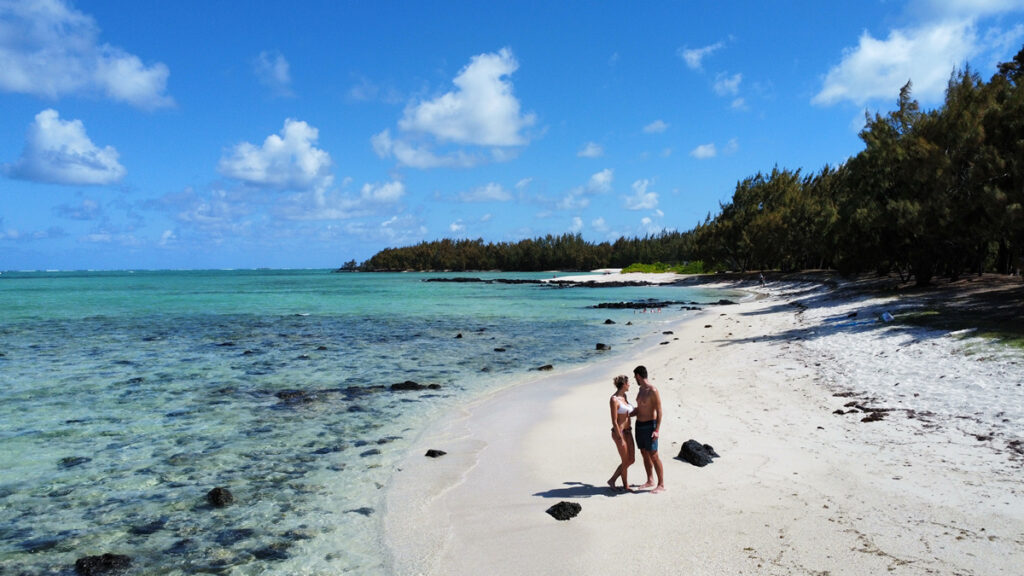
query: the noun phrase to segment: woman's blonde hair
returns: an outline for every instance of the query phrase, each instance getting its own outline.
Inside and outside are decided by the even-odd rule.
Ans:
[[[621,389],[628,381],[628,376],[624,375],[619,375],[614,378],[613,381],[617,389]]]

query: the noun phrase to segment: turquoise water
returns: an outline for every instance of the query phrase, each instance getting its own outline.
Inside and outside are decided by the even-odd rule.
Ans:
[[[429,274],[332,274],[325,271],[249,271],[89,272],[3,272],[0,284],[0,574],[72,574],[76,558],[110,552],[133,557],[130,574],[384,574],[387,570],[381,535],[381,503],[391,472],[416,435],[451,407],[526,378],[544,363],[564,368],[624,351],[682,310],[651,314],[589,308],[596,303],[640,299],[717,301],[722,293],[682,287],[556,288],[534,285],[422,282]],[[234,504],[217,510],[206,503],[205,494],[218,485],[235,495]],[[409,380],[441,388],[401,392],[381,388]],[[551,274],[467,274],[474,277],[543,278]],[[612,345],[611,352],[596,352],[597,341]]]

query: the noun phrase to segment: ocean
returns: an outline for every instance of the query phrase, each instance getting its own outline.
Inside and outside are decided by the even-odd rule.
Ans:
[[[388,566],[382,535],[382,501],[393,469],[417,436],[451,408],[535,376],[537,368],[551,363],[556,371],[628,351],[667,322],[689,313],[674,305],[655,313],[592,308],[600,302],[651,300],[714,302],[729,295],[717,290],[672,286],[597,288],[558,288],[536,284],[424,282],[427,277],[538,280],[552,273],[510,274],[331,273],[325,270],[240,270],[222,271],[3,272],[0,281],[0,574],[73,574],[76,559],[108,553],[130,556],[129,574],[387,574]],[[235,502],[221,509],[207,503],[207,492],[216,487],[228,488]],[[415,382],[414,390],[391,390],[391,384]]]

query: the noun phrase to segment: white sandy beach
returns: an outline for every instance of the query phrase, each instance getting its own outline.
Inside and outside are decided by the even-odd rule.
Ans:
[[[634,355],[548,376],[498,393],[440,421],[421,438],[393,478],[384,521],[395,574],[883,574],[1020,574],[1024,561],[1024,462],[1017,443],[1024,435],[1024,358],[1018,353],[996,353],[984,344],[874,320],[896,304],[883,298],[833,298],[821,285],[771,284],[757,290],[766,297],[729,306],[709,306],[695,317],[667,325]],[[665,469],[667,492],[626,494],[612,492],[605,483],[619,460],[609,435],[608,399],[615,374],[630,374],[637,364],[646,365],[665,409],[660,450]],[[722,457],[702,469],[675,458],[688,438],[712,445]],[[583,511],[570,521],[556,521],[544,511],[562,500],[580,503]],[[888,408],[879,421],[863,422],[863,408]],[[630,471],[631,484],[646,479],[639,456]],[[440,459],[422,457],[430,447],[449,453]]]

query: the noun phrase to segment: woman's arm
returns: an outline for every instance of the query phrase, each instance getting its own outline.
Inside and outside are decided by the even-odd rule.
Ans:
[[[617,412],[618,408],[616,399],[614,396],[609,399],[610,405],[610,413],[613,432],[620,442],[624,440],[622,436],[622,432],[618,424]]]

